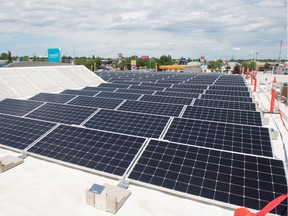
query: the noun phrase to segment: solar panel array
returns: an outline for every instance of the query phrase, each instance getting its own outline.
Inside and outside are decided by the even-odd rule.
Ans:
[[[261,115],[257,110],[242,76],[215,74],[155,73],[128,72],[96,72],[102,79],[108,81],[97,86],[88,86],[80,90],[65,90],[59,94],[41,93],[27,100],[6,99],[0,102],[0,145],[20,151],[25,150],[30,154],[84,169],[92,170],[103,175],[121,178],[125,176],[132,182],[185,196],[216,201],[220,203],[259,209],[282,193],[287,193],[287,180],[283,161],[274,158],[269,129],[262,126]],[[273,211],[279,215],[286,209],[283,203]]]
[[[215,121],[220,122],[225,122],[239,124],[262,126],[261,114],[259,112],[253,111],[248,111],[244,112],[240,110],[226,109],[208,107],[192,106],[188,106],[182,116],[182,117],[189,118],[207,120]]]
[[[119,176],[122,176],[146,140],[143,138],[128,136],[93,130],[63,125],[61,125],[54,130],[27,151],[50,158],[77,165],[83,167],[93,169],[102,172]]]
[[[258,157],[240,154],[233,152],[219,151],[214,149],[210,149],[156,140],[151,140],[129,175],[129,179],[138,181],[159,188],[164,188],[170,191],[175,191],[187,194],[193,197],[200,197],[225,203],[238,206],[243,206],[254,209],[261,209],[269,202],[282,194],[287,192],[287,183],[283,166],[283,162],[276,159]],[[274,210],[274,213],[280,214],[284,212],[287,206],[284,202]]]

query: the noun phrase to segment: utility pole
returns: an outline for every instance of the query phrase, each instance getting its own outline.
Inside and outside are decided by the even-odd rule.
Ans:
[[[281,59],[281,53],[282,45],[283,41],[281,39],[280,44],[279,55],[278,59],[278,63],[280,63]]]

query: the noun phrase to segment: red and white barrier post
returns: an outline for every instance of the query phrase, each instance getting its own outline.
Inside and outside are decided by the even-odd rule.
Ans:
[[[255,75],[254,80],[254,92],[256,92],[257,83],[257,79]]]
[[[270,112],[272,113],[274,112],[274,108],[276,95],[276,78],[275,76],[273,82],[272,86],[271,99],[270,108]]]

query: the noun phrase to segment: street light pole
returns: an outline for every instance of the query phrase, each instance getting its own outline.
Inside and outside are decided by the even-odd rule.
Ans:
[[[255,64],[256,62],[255,68],[256,66],[255,70],[257,70],[257,64],[258,52],[256,52],[256,59]]]

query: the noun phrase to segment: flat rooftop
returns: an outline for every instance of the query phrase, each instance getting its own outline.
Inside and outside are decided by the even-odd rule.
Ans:
[[[68,215],[72,216],[81,215],[89,216],[95,215],[111,215],[111,213],[101,211],[86,204],[85,195],[85,190],[90,187],[93,183],[101,184],[108,183],[114,185],[119,183],[118,179],[112,177],[102,176],[92,170],[80,170],[56,161],[57,160],[47,160],[34,155],[26,158],[24,163],[6,172],[0,174],[0,216],[21,215],[26,216],[43,215],[47,216],[64,215]],[[204,199],[199,199],[170,193],[169,191],[158,190],[157,187],[153,188],[131,182],[129,188],[132,194],[116,215],[122,216],[131,215],[208,215],[233,215],[235,206],[224,205],[212,200],[208,202]],[[264,88],[260,86],[251,94],[257,104],[257,110],[263,112],[264,117],[269,118],[269,124],[263,126],[279,132],[278,138],[272,142],[274,157],[279,159],[285,162],[286,158],[284,148],[288,149],[288,132],[284,125],[288,125],[286,118],[287,114],[287,104],[280,102],[276,104],[275,113],[269,113],[270,105],[269,98],[271,94],[268,88]],[[18,152],[13,151],[0,147],[0,157],[7,155],[19,156]],[[247,85],[253,92],[253,87],[247,79]],[[279,111],[280,109],[284,118],[280,117]],[[265,75],[259,74],[259,80]],[[287,175],[287,165],[286,167],[286,177]],[[253,213],[257,210],[251,210]]]

